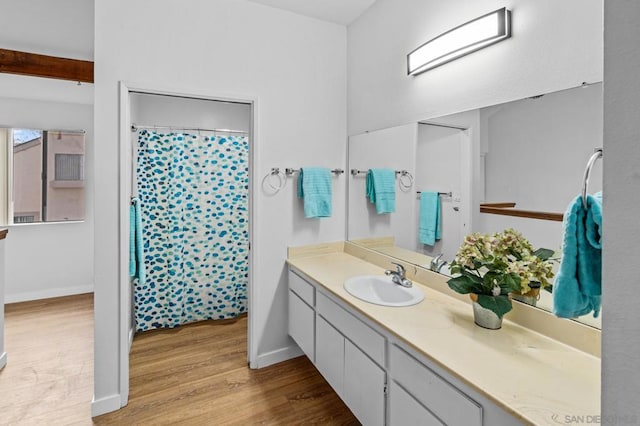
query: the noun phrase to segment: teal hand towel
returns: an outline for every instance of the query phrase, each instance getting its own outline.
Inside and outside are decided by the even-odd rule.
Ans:
[[[395,212],[395,171],[391,169],[369,169],[366,178],[366,195],[370,202],[376,205],[376,213],[382,214]]]
[[[300,169],[297,188],[298,197],[304,199],[304,210],[306,218],[314,218],[331,217],[332,213],[332,191],[331,172],[328,168],[314,167],[305,167]]]
[[[593,312],[594,318],[599,315],[601,304],[601,275],[602,263],[601,259],[602,213],[602,194],[598,193],[594,195],[587,195],[587,208],[583,207],[582,196],[576,197],[566,211],[563,222],[563,235],[562,258],[559,270],[554,283],[553,292],[553,311],[558,317],[572,318]]]
[[[129,250],[129,274],[131,278],[135,277],[137,272],[136,263],[136,216],[135,212],[136,208],[133,199],[130,208],[130,224],[129,243],[130,241]]]
[[[146,275],[144,259],[144,253],[143,230],[141,207],[141,203],[139,199],[136,199],[135,205],[136,225],[136,252],[137,274],[139,285],[144,286],[146,283]]]
[[[139,285],[144,285],[146,280],[146,275],[144,265],[144,250],[142,220],[140,200],[134,197],[131,202],[132,204],[130,210],[130,248],[129,252],[130,256],[129,263],[129,273],[132,278],[137,278],[139,282]]]
[[[441,240],[441,212],[440,197],[438,192],[422,191],[420,198],[419,225],[419,239],[420,243],[433,246],[437,240]]]

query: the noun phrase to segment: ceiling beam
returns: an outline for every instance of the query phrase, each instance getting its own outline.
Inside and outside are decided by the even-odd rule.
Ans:
[[[89,83],[94,83],[94,62],[81,60],[58,57],[36,54],[18,51],[4,49],[0,49],[0,72],[14,74],[58,79]]]

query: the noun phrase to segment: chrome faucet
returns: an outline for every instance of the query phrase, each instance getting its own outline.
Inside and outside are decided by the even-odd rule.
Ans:
[[[442,260],[443,253],[441,253],[434,258],[433,257],[430,263],[430,270],[434,271],[435,272],[440,272],[443,266],[447,264],[446,260]]]
[[[406,271],[403,265],[395,262],[390,262],[396,266],[396,271],[388,270],[385,271],[385,275],[391,276],[392,282],[407,288],[412,287],[412,282],[406,278]]]

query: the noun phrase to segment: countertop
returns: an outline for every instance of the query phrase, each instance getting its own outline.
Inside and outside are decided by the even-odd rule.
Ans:
[[[600,415],[600,381],[601,359],[585,353],[505,319],[501,330],[486,330],[474,324],[471,305],[413,281],[425,294],[425,300],[417,305],[402,308],[379,306],[362,301],[348,294],[342,285],[346,279],[357,275],[384,274],[384,269],[343,252],[337,252],[312,256],[288,259],[291,268],[311,278],[327,290],[444,369],[470,386],[519,419],[536,425],[562,423],[567,417]]]

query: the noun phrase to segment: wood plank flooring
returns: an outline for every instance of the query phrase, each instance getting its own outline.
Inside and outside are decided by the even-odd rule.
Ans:
[[[23,425],[340,425],[358,425],[357,420],[307,359],[302,357],[259,370],[250,370],[246,364],[247,319],[201,322],[171,330],[151,331],[135,337],[130,356],[130,403],[119,411],[90,419],[90,403],[93,392],[93,295],[83,295],[6,306],[5,331],[9,363],[0,373],[0,424]]]
[[[357,425],[357,421],[336,394],[306,358],[302,357],[259,370],[250,370],[247,366],[247,317],[236,320],[200,322],[171,330],[161,330],[142,333],[134,339],[130,360],[130,393],[129,404],[121,410],[93,419],[96,425],[126,424],[171,425],[292,425],[296,424]]]
[[[93,393],[93,293],[76,296],[5,305],[5,349],[8,355],[7,365],[0,371],[0,425],[91,425],[91,412],[90,405]]]

